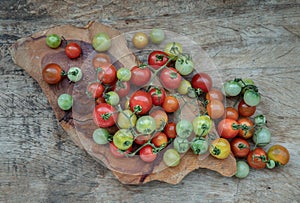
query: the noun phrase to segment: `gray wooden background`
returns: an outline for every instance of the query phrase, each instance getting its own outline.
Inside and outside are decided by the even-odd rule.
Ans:
[[[285,1],[224,0],[202,1],[183,0],[163,1],[142,1],[136,0],[128,1],[116,0],[92,1],[70,0],[0,0],[0,7],[0,162],[0,202],[181,202],[300,202],[300,138],[299,130],[300,112],[299,108],[300,98],[300,1],[295,0]],[[271,131],[273,135],[272,144],[281,143],[290,150],[291,158],[287,166],[273,170],[252,171],[246,179],[227,178],[208,170],[200,169],[190,173],[179,185],[171,185],[157,181],[139,186],[122,185],[110,171],[97,162],[76,146],[73,143],[59,125],[43,93],[36,82],[25,72],[12,62],[9,47],[18,39],[57,25],[70,24],[84,27],[92,19],[113,27],[123,32],[146,28],[159,27],[191,37],[202,46],[213,60],[224,76],[224,80],[236,77],[250,77],[254,79],[263,95],[263,101],[258,110],[267,115]]]

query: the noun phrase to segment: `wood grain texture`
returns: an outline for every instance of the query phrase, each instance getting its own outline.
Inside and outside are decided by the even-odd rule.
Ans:
[[[54,1],[26,0],[5,0],[0,2],[0,112],[0,201],[17,202],[127,202],[183,202],[296,202],[300,201],[299,146],[300,142],[298,129],[300,122],[299,114],[300,40],[300,1],[293,1],[205,1],[125,1],[92,1],[84,2],[77,0]],[[78,26],[85,26],[92,19],[109,25],[123,32],[144,28],[160,27],[189,36],[200,44],[214,61],[225,80],[236,76],[254,78],[263,94],[263,101],[258,110],[266,114],[273,137],[271,143],[281,143],[291,151],[291,162],[285,167],[274,170],[252,171],[247,179],[225,178],[214,172],[203,169],[199,169],[191,173],[178,185],[173,186],[165,183],[155,182],[140,186],[126,186],[117,181],[113,174],[77,147],[73,143],[57,122],[47,100],[36,82],[19,67],[13,64],[8,48],[18,39],[57,25],[72,24]]]

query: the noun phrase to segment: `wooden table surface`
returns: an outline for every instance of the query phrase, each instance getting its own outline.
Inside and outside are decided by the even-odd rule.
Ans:
[[[299,104],[300,100],[300,1],[244,1],[231,0],[195,1],[191,0],[155,1],[132,1],[110,0],[98,1],[64,0],[60,1],[54,0],[45,1],[37,0],[1,0],[0,5],[0,44],[1,50],[0,73],[0,202],[11,202],[184,202],[300,202],[300,136],[299,132],[300,116]],[[76,146],[59,125],[45,96],[37,83],[21,68],[14,64],[8,48],[19,39],[54,26],[68,24],[83,26],[93,19],[113,27],[123,32],[146,28],[159,27],[188,36],[200,44],[213,60],[225,80],[237,77],[249,77],[255,80],[263,96],[262,102],[257,111],[265,113],[268,119],[268,126],[272,133],[272,144],[280,143],[290,150],[291,158],[287,166],[273,170],[250,171],[250,175],[245,179],[223,177],[215,172],[202,169],[191,172],[178,186],[155,181],[139,186],[122,185],[112,173]]]

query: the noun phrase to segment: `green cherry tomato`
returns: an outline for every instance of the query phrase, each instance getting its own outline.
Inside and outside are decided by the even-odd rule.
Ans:
[[[94,129],[93,135],[93,139],[95,142],[95,143],[103,145],[104,144],[105,144],[109,143],[109,139],[110,135],[108,131],[106,130],[108,129],[103,128],[99,128],[95,130]]]
[[[256,115],[254,119],[255,125],[259,126],[263,126],[266,125],[267,121],[265,116],[263,115],[257,115],[257,117]]]
[[[124,110],[119,113],[117,121],[117,126],[120,128],[127,129],[135,126],[137,121],[137,117],[131,110],[127,109],[128,110]]]
[[[156,127],[156,122],[154,118],[150,116],[144,116],[140,117],[137,121],[136,126],[137,131],[143,134],[150,134],[155,131]]]
[[[196,139],[195,137],[191,143],[191,148],[194,154],[205,154],[207,151],[208,153],[209,145],[207,140],[200,137],[196,137]]]
[[[180,74],[186,76],[184,75],[189,75],[194,69],[194,64],[190,56],[182,55],[180,55],[176,61],[175,63],[175,67],[176,69]]]
[[[180,161],[180,156],[178,152],[174,149],[170,148],[171,149],[166,150],[163,156],[163,160],[165,164],[169,167],[174,167],[178,165],[179,165]]]
[[[125,67],[121,68],[117,71],[117,78],[121,81],[125,82],[130,80],[131,78],[131,71],[127,68],[123,68]]]
[[[246,104],[250,106],[256,106],[260,103],[261,99],[261,97],[259,93],[253,90],[249,89],[250,90],[246,90],[244,94],[243,98]]]
[[[116,92],[112,91],[108,92],[104,95],[104,96],[106,103],[110,104],[110,105],[114,106],[118,104],[119,104],[120,100],[119,96]]]
[[[235,176],[238,178],[244,178],[248,176],[250,169],[249,171],[249,166],[246,162],[241,160],[242,161],[237,161],[236,166],[237,166],[237,170]]]
[[[93,37],[92,44],[93,47],[96,51],[101,52],[107,51],[111,46],[111,40],[109,36],[108,35],[108,34],[102,32],[100,33],[99,33]]]
[[[184,153],[188,151],[189,149],[189,143],[188,139],[184,138],[176,137],[174,140],[174,146],[175,150],[179,153]]]
[[[150,33],[150,38],[152,42],[152,43],[157,44],[159,44],[164,41],[165,37],[165,34],[163,30],[158,28],[153,28]]]
[[[175,57],[181,54],[182,52],[182,45],[180,43],[174,42],[169,42],[164,48],[164,52],[168,54],[171,57]]]
[[[83,75],[81,69],[77,67],[71,67],[68,71],[67,76],[70,81],[74,82],[78,82],[80,79],[81,81],[81,79]]]
[[[47,36],[46,39],[46,43],[49,47],[54,49],[59,47],[61,43],[61,38],[56,34],[51,34]]]
[[[177,90],[179,94],[186,95],[184,94],[188,94],[189,90],[192,88],[191,83],[187,80],[182,80]]]
[[[58,103],[59,107],[63,110],[67,110],[71,109],[71,108],[73,104],[73,97],[71,95],[67,94],[61,94],[58,98]]]
[[[228,81],[224,83],[224,87],[225,95],[228,96],[236,96],[240,94],[242,89],[239,83],[235,81]]]
[[[268,128],[264,126],[265,127],[262,127],[256,130],[252,138],[253,138],[253,142],[257,145],[256,146],[260,147],[264,147],[265,146],[271,142],[271,133]]]
[[[181,138],[187,138],[192,134],[193,130],[193,126],[191,122],[187,120],[181,120],[176,124],[176,128],[177,136]]]
[[[212,127],[212,120],[209,116],[205,115],[203,115],[196,117],[193,121],[193,127],[194,133],[198,136],[203,137],[201,136],[206,136],[208,134]]]
[[[130,131],[131,130],[125,129],[121,129],[117,131],[113,137],[113,142],[116,147],[121,150],[125,150],[129,149],[132,145],[134,140],[134,137]]]

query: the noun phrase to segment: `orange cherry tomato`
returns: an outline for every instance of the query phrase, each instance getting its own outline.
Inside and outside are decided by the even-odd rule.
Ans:
[[[250,106],[245,103],[244,100],[241,100],[238,106],[238,111],[240,116],[246,117],[250,117],[251,116],[255,113],[256,109],[256,106]]]
[[[287,164],[289,162],[290,156],[289,151],[284,147],[280,145],[272,145],[274,146],[270,147],[267,154],[269,159],[275,161],[276,164],[283,165]]]
[[[252,152],[251,150],[247,157],[247,161],[250,167],[257,169],[262,169],[266,167],[266,163],[268,158],[266,152],[261,148],[255,148]]]
[[[151,141],[152,141],[153,144],[157,147],[159,147],[163,145],[166,146],[168,142],[168,139],[166,134],[162,132],[157,132],[154,136]]]
[[[236,120],[238,120],[239,115],[237,110],[235,108],[231,107],[226,107],[225,110],[225,118]]]
[[[171,96],[166,96],[165,100],[164,101],[162,106],[164,110],[168,113],[172,113],[178,110],[179,108],[179,103],[177,99],[175,98],[177,97]]]
[[[168,122],[168,116],[165,111],[158,109],[155,110],[151,112],[150,111],[150,116],[154,118],[156,123],[156,129],[161,130],[163,129]]]
[[[101,66],[108,64],[106,63],[111,63],[111,60],[109,55],[103,53],[99,53],[95,55],[92,62],[95,69],[96,68],[103,67]]]
[[[212,119],[217,119],[223,116],[225,109],[224,111],[224,106],[222,102],[219,100],[210,100],[206,107],[208,114]]]
[[[254,133],[253,122],[248,118],[244,117],[239,119],[237,120],[239,121],[237,121],[239,125],[244,125],[244,129],[242,128],[239,129],[239,131],[238,135],[243,138],[248,139],[252,137]]]
[[[235,157],[241,158],[245,157],[249,154],[250,150],[250,145],[247,140],[243,139],[244,138],[235,137],[235,139],[234,137],[230,143],[231,147],[231,151],[232,151]]]
[[[62,69],[59,65],[54,63],[50,63],[45,66],[42,71],[42,76],[44,81],[49,84],[56,84],[61,81],[62,77],[63,70]]]
[[[223,95],[223,94],[220,90],[216,89],[211,89],[210,91],[206,93],[206,99],[209,100],[216,100],[223,101],[224,96]]]
[[[226,138],[228,139],[233,138],[239,133],[239,130],[234,127],[238,125],[237,121],[236,121],[232,119],[224,119],[220,121],[218,125],[218,132],[221,137]]]

